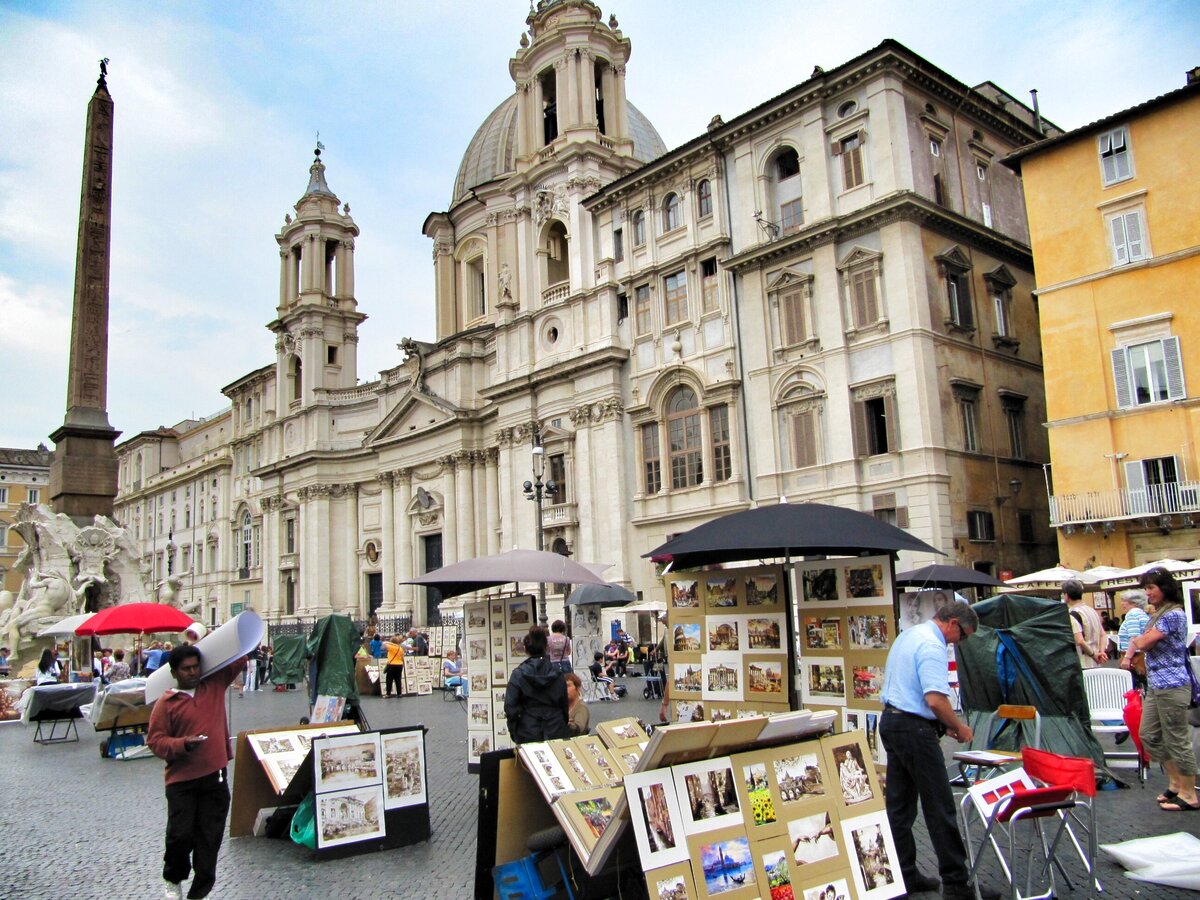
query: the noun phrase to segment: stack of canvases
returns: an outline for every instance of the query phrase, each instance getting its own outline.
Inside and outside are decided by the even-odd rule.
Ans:
[[[790,709],[786,614],[781,567],[754,567],[695,575],[681,574],[669,576],[667,689],[674,722],[716,721],[782,711]]]
[[[651,900],[715,897],[729,900],[760,896],[774,900],[887,900],[905,893],[881,790],[863,733],[854,732],[768,749],[756,750],[629,775],[623,781]]]
[[[470,691],[468,701],[468,764],[476,764],[483,753],[512,746],[504,713],[504,697],[510,673],[527,657],[523,641],[534,621],[532,597],[521,596],[469,604],[465,608],[465,646],[466,668]]]

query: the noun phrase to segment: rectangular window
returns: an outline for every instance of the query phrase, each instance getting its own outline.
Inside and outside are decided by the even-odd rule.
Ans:
[[[973,399],[960,398],[959,403],[963,434],[963,447],[965,451],[977,452],[979,448],[977,425],[977,402]]]
[[[1019,542],[1024,543],[1035,543],[1034,519],[1032,510],[1018,510],[1018,528]]]
[[[1174,455],[1133,461],[1124,463],[1128,496],[1129,511],[1136,514],[1158,514],[1178,512],[1185,508],[1190,510],[1196,507],[1195,489],[1181,490],[1179,479],[1180,468],[1178,460]]]
[[[1170,337],[1162,339],[1115,349],[1111,353],[1118,408],[1125,408],[1159,402],[1184,399],[1187,395],[1182,368],[1179,337]]]
[[[681,270],[664,278],[664,324],[668,326],[682,321],[688,317],[687,298],[686,272]]]
[[[633,246],[640,247],[645,244],[645,216],[643,210],[637,210],[633,216]]]
[[[781,293],[779,301],[785,345],[793,345],[803,342],[807,337],[804,304],[804,290],[797,289]]]
[[[668,420],[669,457],[671,472],[671,485],[673,489],[680,489],[699,485],[703,478],[701,452],[702,446],[700,416],[694,412],[675,416]]]
[[[657,423],[649,423],[641,427],[641,436],[643,471],[643,486],[646,494],[656,494],[662,489],[659,427]]]
[[[623,228],[615,228],[613,232],[613,252],[614,262],[621,263],[624,259],[624,253]]]
[[[195,559],[196,573],[202,575],[204,574],[204,550],[202,546],[196,548]]]
[[[987,201],[982,202],[982,216],[984,225],[989,228],[993,227],[992,211],[991,206]]]
[[[190,571],[191,567],[191,552],[189,547],[185,547],[182,549],[181,562],[181,571],[186,573]]]
[[[713,480],[719,482],[728,480],[732,475],[730,437],[728,415],[728,406],[722,405],[709,409],[709,421],[712,446],[713,474]]]
[[[1108,220],[1109,224],[1114,267],[1147,258],[1148,254],[1146,247],[1144,222],[1141,209],[1115,214]]]
[[[952,323],[959,328],[972,329],[974,326],[968,273],[957,270],[948,270],[946,276],[946,284],[949,318]]]
[[[856,456],[869,456],[889,453],[898,449],[898,436],[895,430],[896,423],[894,395],[889,394],[857,400],[854,404],[854,417],[853,426]]]
[[[844,190],[849,190],[862,184],[864,180],[862,153],[862,135],[856,134],[840,141],[840,148],[843,165],[843,182]]]
[[[718,291],[717,262],[714,257],[701,261],[702,312],[706,313],[716,311],[718,307]]]
[[[618,324],[624,321],[629,315],[628,298],[626,293],[619,293],[617,296],[617,320]]]
[[[556,490],[551,502],[556,504],[560,504],[569,502],[567,477],[564,454],[559,453],[549,456],[549,472],[550,480],[555,482]]]
[[[8,541],[9,526],[0,522],[0,550],[6,548]]]
[[[851,277],[851,287],[854,324],[856,328],[863,328],[878,322],[879,316],[875,274],[873,270],[869,269],[854,273]]]
[[[1132,178],[1132,170],[1128,144],[1127,130],[1123,127],[1100,135],[1098,140],[1103,184],[1106,186]]]
[[[930,152],[933,157],[941,157],[941,142],[936,139],[930,138]]]
[[[8,487],[0,487],[0,504],[8,504]]]
[[[1024,412],[1022,408],[1007,406],[1004,410],[1008,429],[1011,457],[1018,459],[1025,458],[1024,436],[1023,431]]]
[[[1012,336],[1011,313],[1011,291],[994,289],[992,295],[992,300],[995,324],[995,333],[1000,336]]]
[[[295,553],[296,540],[295,519],[289,518],[285,520],[285,552],[289,554]]]
[[[27,502],[31,504],[38,504],[40,501],[40,489],[34,488],[29,488],[27,491]]]
[[[635,288],[635,317],[636,335],[642,335],[649,334],[652,329],[650,295],[650,285],[641,285]]]
[[[789,415],[790,433],[793,468],[802,468],[817,465],[817,446],[815,425],[816,419],[815,411],[811,409]]]
[[[803,223],[803,199],[796,199],[780,204],[780,224],[783,234],[790,234],[799,230]]]
[[[894,491],[881,494],[873,495],[872,500],[873,514],[875,518],[900,528],[909,528],[908,510],[906,506],[897,506],[897,497]]]
[[[993,517],[991,513],[987,511],[972,510],[967,512],[969,537],[970,541],[991,542],[995,540]]]

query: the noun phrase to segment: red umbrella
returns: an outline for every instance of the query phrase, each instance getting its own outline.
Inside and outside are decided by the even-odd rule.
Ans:
[[[77,628],[75,633],[80,636],[104,635],[123,633],[148,634],[162,632],[182,632],[193,624],[193,619],[185,613],[170,605],[154,603],[128,603],[105,608]]]

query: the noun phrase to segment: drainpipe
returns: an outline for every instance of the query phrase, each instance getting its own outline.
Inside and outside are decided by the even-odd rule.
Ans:
[[[1044,136],[1044,134],[1038,101],[1038,90],[1033,88],[1030,92],[1032,97],[1032,102],[1034,117],[1034,127],[1040,136]]]

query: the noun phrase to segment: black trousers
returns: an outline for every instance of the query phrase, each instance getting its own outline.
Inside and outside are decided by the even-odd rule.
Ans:
[[[393,685],[395,685],[395,693],[398,697],[402,692],[401,685],[404,666],[400,665],[389,665],[385,666],[385,695],[391,695],[393,692]]]
[[[230,798],[225,771],[221,771],[195,780],[166,784],[167,820],[163,875],[165,880],[176,883],[184,881],[193,869],[195,873],[187,898],[205,898],[214,886],[218,856],[224,833]]]
[[[938,857],[940,877],[945,885],[966,885],[968,873],[966,850],[958,827],[955,804],[935,724],[921,717],[886,708],[881,718],[879,732],[888,756],[888,769],[886,787],[886,810],[893,834],[901,870],[906,880],[910,880],[917,874],[916,845],[912,830],[919,800],[932,845]]]

